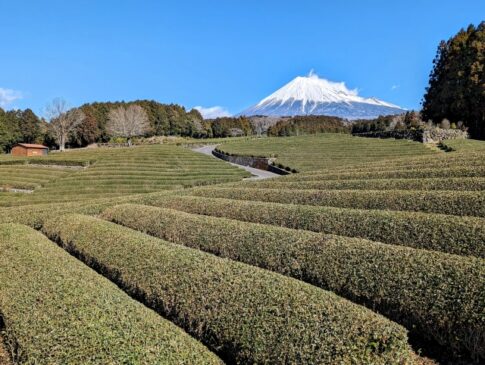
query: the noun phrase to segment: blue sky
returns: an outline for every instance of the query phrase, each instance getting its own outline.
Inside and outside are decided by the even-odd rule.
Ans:
[[[374,96],[410,109],[419,107],[439,41],[450,37],[462,27],[485,20],[485,0],[417,0],[267,1],[263,0],[225,1],[152,1],[110,0],[46,1],[0,0],[0,106],[7,108],[30,108],[41,114],[46,104],[55,97],[63,97],[73,106],[94,101],[152,99],[165,103],[178,103],[189,108],[196,106],[217,107],[236,113],[257,102],[298,75],[306,75],[312,68],[322,77],[335,81],[345,81],[349,89],[357,88],[362,96]]]

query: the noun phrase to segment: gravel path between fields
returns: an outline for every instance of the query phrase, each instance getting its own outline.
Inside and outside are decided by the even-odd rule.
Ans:
[[[279,175],[269,171],[258,169],[252,167],[246,166],[230,163],[232,165],[243,169],[251,173],[253,176],[249,178],[243,180],[259,180],[277,177],[281,175]],[[206,146],[200,147],[192,149],[193,151],[205,154],[214,157],[212,158],[217,158],[211,153],[218,145],[208,145]]]

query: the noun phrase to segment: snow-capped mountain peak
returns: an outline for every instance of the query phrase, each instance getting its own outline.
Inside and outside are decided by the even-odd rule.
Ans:
[[[379,115],[390,114],[399,114],[403,112],[403,109],[395,105],[380,100],[376,98],[366,98],[359,96],[357,90],[352,90],[347,88],[344,82],[333,82],[319,77],[313,71],[307,76],[298,76],[287,84],[259,102],[258,104],[242,112],[241,115],[257,115],[280,116],[305,115],[313,114],[316,115],[330,115],[337,116],[349,119],[368,118],[374,118]]]

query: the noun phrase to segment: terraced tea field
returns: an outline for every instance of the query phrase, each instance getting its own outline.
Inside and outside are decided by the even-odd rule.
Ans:
[[[412,142],[352,138],[343,134],[247,141],[253,154],[281,154],[284,162],[305,172],[261,181],[241,181],[245,173],[220,161],[176,147],[156,146],[119,150],[81,151],[72,153],[74,160],[94,160],[87,169],[73,171],[45,183],[32,194],[3,199],[3,204],[16,206],[0,208],[0,311],[9,345],[16,347],[15,360],[20,363],[100,363],[361,364],[477,364],[485,361],[485,155],[484,142],[465,141],[456,152],[440,152]],[[267,142],[261,152],[252,149]],[[298,150],[288,148],[304,141]],[[100,189],[91,192],[83,184]]]
[[[374,161],[433,154],[437,152],[419,143],[402,140],[371,139],[356,137],[346,134],[335,134],[329,133],[327,134],[302,136],[285,138],[277,137],[254,139],[247,141],[231,141],[223,144],[218,148],[226,153],[232,154],[275,158],[275,164],[284,167],[295,169],[300,172],[318,170],[365,163]]]
[[[237,181],[250,175],[240,169],[232,167],[217,160],[211,159],[181,147],[173,146],[154,145],[129,148],[72,151],[64,154],[51,154],[48,159],[29,159],[29,165],[0,165],[0,184],[5,187],[20,188],[36,188],[30,196],[5,194],[0,195],[0,206],[40,203],[58,201],[70,201],[102,198],[180,188],[213,183]],[[73,165],[82,165],[86,167],[73,169]],[[68,165],[63,168],[56,164]]]

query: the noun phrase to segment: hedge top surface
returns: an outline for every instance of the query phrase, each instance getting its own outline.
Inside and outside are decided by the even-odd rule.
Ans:
[[[221,364],[220,360],[201,344],[171,323],[132,299],[113,284],[71,256],[40,233],[28,227],[15,224],[1,224],[0,229],[0,308],[9,340],[17,343],[16,362],[27,364],[119,364],[123,363],[142,364]]]
[[[179,210],[187,212],[228,218],[251,222],[275,225],[352,237],[358,237],[386,243],[434,250],[466,256],[470,255],[485,258],[485,219],[478,217],[462,217],[431,213],[399,211],[371,210],[261,202],[257,201],[199,197],[195,196],[170,196],[155,193],[142,196],[135,202],[143,204]]]
[[[375,190],[332,190],[277,188],[273,189],[257,189],[250,186],[238,187],[210,186],[212,187],[197,188],[189,190],[191,195],[218,198],[225,198],[239,200],[252,200],[279,203],[338,207],[342,208],[371,209],[398,211],[408,211],[434,213],[461,216],[468,216],[485,217],[485,191],[426,191],[392,190],[385,191]]]
[[[91,217],[76,215],[68,215],[45,223],[43,229],[46,234],[86,258],[86,262],[96,265],[107,275],[115,279],[119,285],[132,292],[175,322],[218,353],[222,358],[231,363],[268,363],[333,364],[337,363],[356,364],[398,364],[410,355],[406,333],[402,327],[371,311],[328,292],[294,279],[234,261],[224,259],[196,250],[173,244],[118,225]]]
[[[449,352],[466,353],[485,358],[485,317],[482,312],[485,305],[485,260],[374,242],[366,240],[311,232],[187,213],[175,210],[132,204],[126,204],[108,208],[101,216],[111,221],[163,239],[284,274],[334,292],[356,302],[366,304],[404,325],[415,334],[441,344]]]

